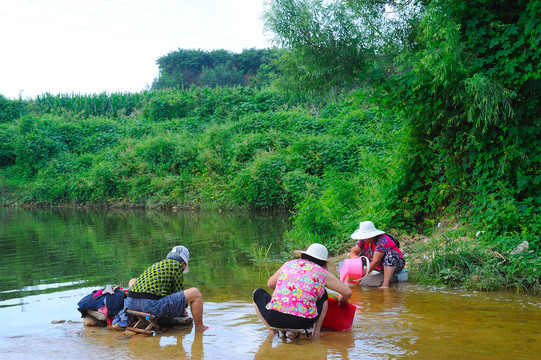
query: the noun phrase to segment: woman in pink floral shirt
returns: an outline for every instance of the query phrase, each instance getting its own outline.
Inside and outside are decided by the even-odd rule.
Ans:
[[[382,231],[375,228],[374,224],[370,221],[365,221],[360,223],[359,229],[355,230],[355,232],[351,234],[351,238],[357,241],[356,245],[350,250],[349,258],[356,258],[360,256],[366,256],[370,261],[370,271],[375,269],[380,272],[383,271],[384,275],[384,279],[380,288],[388,288],[392,275],[403,270],[405,265],[405,260],[401,251],[391,238]]]
[[[270,334],[275,334],[271,328],[308,329],[313,327],[312,337],[317,339],[320,335],[321,325],[327,311],[327,297],[326,287],[336,291],[340,294],[338,301],[345,302],[351,297],[351,290],[334,275],[327,271],[327,264],[328,252],[324,245],[318,244],[311,244],[306,251],[296,251],[302,258],[287,261],[268,281],[267,285],[274,290],[272,296],[263,289],[254,290],[253,299],[256,311],[261,319],[269,329]]]

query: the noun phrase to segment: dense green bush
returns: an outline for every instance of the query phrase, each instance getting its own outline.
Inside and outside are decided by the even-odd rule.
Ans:
[[[210,201],[221,206],[238,206],[254,208],[293,208],[310,196],[316,199],[323,195],[327,182],[332,182],[335,175],[346,178],[358,171],[363,147],[368,146],[375,152],[382,152],[376,144],[385,143],[387,134],[374,134],[381,129],[373,123],[388,123],[384,116],[373,110],[359,111],[354,99],[344,103],[327,104],[320,113],[314,109],[278,110],[288,106],[280,95],[269,90],[257,90],[237,87],[212,89],[194,88],[178,91],[171,90],[145,94],[145,101],[139,103],[142,110],[134,109],[133,116],[119,118],[91,116],[88,110],[81,116],[67,116],[84,104],[92,104],[103,96],[86,100],[80,96],[45,96],[28,106],[39,114],[23,117],[15,123],[3,125],[0,133],[7,141],[2,150],[2,172],[12,174],[7,170],[14,165],[26,175],[27,195],[21,200],[42,203],[128,203],[132,206],[155,205],[199,206],[202,201]],[[50,109],[45,108],[46,100],[52,103]],[[71,107],[70,113],[63,106]]]
[[[259,74],[262,81],[267,72],[258,73],[261,67],[269,66],[272,62],[281,52],[276,49],[245,49],[240,53],[235,53],[225,50],[214,50],[210,51],[179,49],[161,57],[157,60],[160,75],[153,81],[152,88],[154,90],[185,88],[195,85],[212,87],[221,86],[249,85],[251,78]]]
[[[16,165],[22,172],[25,176],[33,176],[40,169],[45,166],[47,162],[54,158],[64,150],[65,146],[58,128],[58,123],[56,119],[52,118],[41,119],[33,115],[29,115],[19,119],[19,131],[14,142],[16,161]]]
[[[147,118],[156,121],[161,121],[176,118],[182,118],[187,116],[193,108],[193,100],[186,91],[179,92],[165,91],[159,93],[154,98],[150,99],[143,109],[143,115]]]
[[[314,242],[324,243],[332,253],[343,250],[345,246],[351,246],[351,244],[344,244],[344,240],[347,239],[346,234],[357,226],[359,218],[359,211],[363,198],[359,186],[358,178],[353,175],[349,178],[339,173],[326,173],[320,182],[320,186],[311,188],[308,196],[297,203],[293,230],[287,235],[293,247],[299,247],[303,248]]]
[[[0,124],[0,167],[12,165],[15,163],[16,158],[15,147],[15,143],[17,132],[15,125],[9,124]]]
[[[275,208],[279,207],[286,208],[291,206],[291,201],[282,183],[282,179],[288,170],[285,159],[282,155],[270,152],[262,152],[233,179],[233,188],[231,192],[231,197],[236,205],[246,205],[256,208]]]
[[[10,122],[24,115],[25,113],[25,108],[26,104],[21,100],[10,100],[0,94],[0,124]]]
[[[217,65],[216,67],[212,68],[203,67],[202,73],[199,78],[199,83],[201,86],[216,87],[235,86],[244,85],[245,82],[244,77],[242,72],[236,69],[233,65],[232,61],[225,64]]]

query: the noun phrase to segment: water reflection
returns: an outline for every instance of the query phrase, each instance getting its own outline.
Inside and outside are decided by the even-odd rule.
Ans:
[[[239,214],[151,212],[135,211],[92,211],[53,209],[46,210],[0,209],[0,254],[4,260],[0,263],[0,300],[47,292],[43,284],[69,283],[76,289],[81,281],[88,286],[102,286],[106,284],[118,284],[126,286],[129,279],[138,275],[150,265],[163,258],[170,248],[181,243],[189,248],[194,266],[187,280],[188,285],[206,289],[208,294],[236,298],[245,288],[250,288],[245,279],[252,279],[256,284],[263,268],[252,268],[252,259],[257,256],[255,244],[266,247],[272,244],[269,257],[278,257],[282,248],[281,236],[290,225],[286,214]],[[228,281],[223,283],[223,271],[228,271]],[[233,289],[225,291],[224,287]]]
[[[352,332],[336,333],[338,332],[323,332],[323,336],[317,340],[306,339],[304,335],[293,343],[285,342],[279,338],[268,335],[261,343],[253,359],[349,359],[358,359],[358,353],[355,348],[355,340]]]

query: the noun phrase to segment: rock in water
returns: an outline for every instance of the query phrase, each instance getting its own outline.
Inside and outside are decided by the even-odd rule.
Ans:
[[[100,321],[106,321],[106,315],[103,313],[96,310],[87,310],[87,313],[91,316]]]
[[[382,284],[383,280],[383,272],[380,273],[375,270],[372,274],[362,279],[360,286],[378,287]],[[402,282],[407,282],[409,275],[408,276],[409,270],[403,270],[399,273],[393,275],[391,279],[391,283]]]
[[[83,322],[84,326],[106,326],[106,322],[100,321],[92,316],[88,315],[84,317],[83,318]]]

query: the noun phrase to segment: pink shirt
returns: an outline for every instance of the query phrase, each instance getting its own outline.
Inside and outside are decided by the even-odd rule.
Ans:
[[[316,305],[316,301],[322,297],[325,291],[324,286],[327,270],[320,266],[307,260],[301,259],[295,259],[285,263],[278,280],[270,302],[265,306],[270,310],[275,310],[283,313],[306,318],[314,318],[318,315]]]

